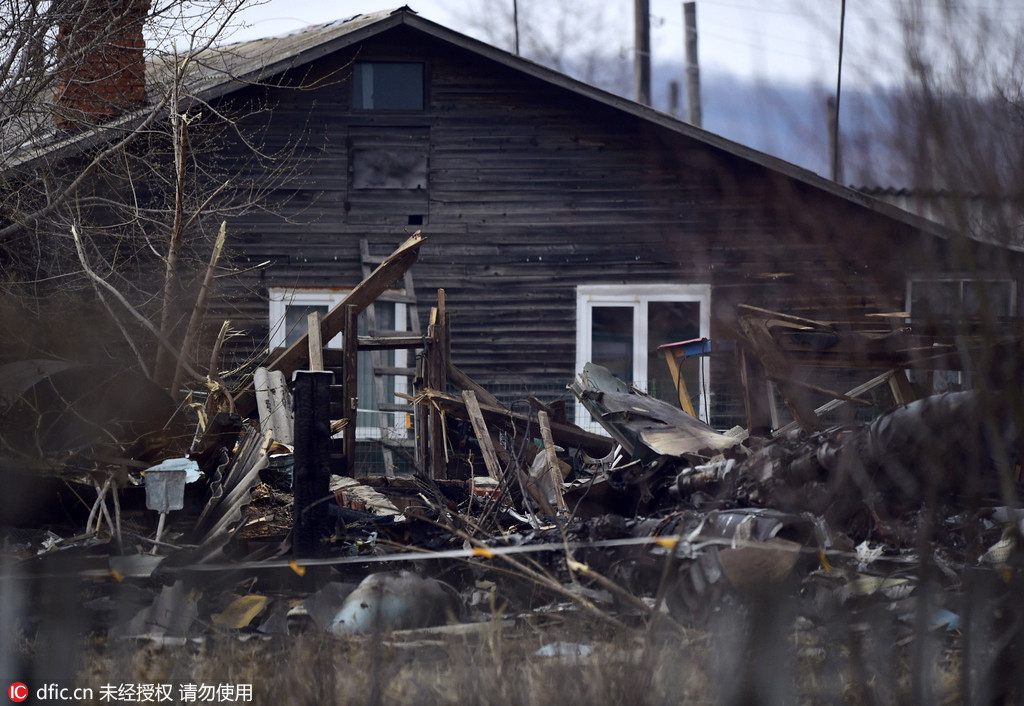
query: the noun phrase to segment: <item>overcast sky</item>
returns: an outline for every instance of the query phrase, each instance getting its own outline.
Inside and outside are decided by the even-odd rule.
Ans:
[[[698,0],[700,62],[704,69],[727,71],[772,82],[819,83],[827,86],[835,82],[840,0]],[[844,83],[887,85],[897,80],[901,56],[899,45],[899,8],[909,1],[918,1],[925,12],[924,21],[938,26],[941,21],[937,14],[945,0],[854,0],[847,3]],[[241,18],[245,25],[232,38],[245,39],[284,33],[307,25],[398,6],[400,2],[382,0],[268,0],[263,4],[248,8]],[[519,0],[523,4],[544,2],[545,12],[563,3],[582,18],[599,8],[607,27],[600,40],[613,55],[632,54],[632,0]],[[424,17],[487,40],[472,18],[490,14],[499,23],[513,0],[410,0],[409,5]],[[652,52],[655,63],[681,59],[683,43],[682,8],[681,0],[650,0],[652,19]],[[982,9],[1003,27],[1019,27],[1024,19],[1024,0],[968,0],[968,4]],[[524,31],[550,31],[536,22]],[[654,82],[667,82],[671,77],[654,75]]]

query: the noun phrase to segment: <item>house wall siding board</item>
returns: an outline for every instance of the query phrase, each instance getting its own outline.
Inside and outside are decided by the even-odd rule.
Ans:
[[[831,196],[791,183],[759,167],[428,38],[399,27],[358,47],[358,56],[427,61],[427,110],[411,115],[350,112],[348,74],[355,50],[322,59],[312,72],[341,78],[314,90],[246,89],[231,100],[267,99],[274,107],[262,131],[266,147],[292,151],[282,167],[296,170],[280,195],[279,213],[250,214],[232,225],[234,262],[240,269],[270,259],[271,266],[240,276],[211,311],[210,319],[229,318],[248,335],[230,342],[228,354],[237,362],[251,357],[267,338],[267,288],[272,287],[352,286],[361,279],[358,244],[364,236],[383,254],[418,227],[405,224],[408,214],[425,214],[427,240],[414,271],[423,324],[437,288],[444,287],[452,316],[454,361],[485,386],[508,390],[556,391],[574,376],[577,284],[712,283],[713,336],[726,336],[734,304],[747,302],[814,315],[848,317],[869,311],[903,307],[904,254],[919,249],[927,259],[946,257],[936,240]],[[350,185],[350,154],[353,143],[401,144],[401,128],[428,151],[427,188],[418,193],[359,192]],[[714,364],[712,384],[727,393],[738,385],[730,360]]]

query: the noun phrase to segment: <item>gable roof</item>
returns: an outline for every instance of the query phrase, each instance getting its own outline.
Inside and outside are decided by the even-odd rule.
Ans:
[[[952,232],[940,224],[821,176],[807,169],[700,128],[650,107],[611,93],[534,62],[420,17],[408,5],[394,9],[359,15],[346,19],[307,27],[285,35],[236,43],[208,50],[192,58],[193,70],[188,77],[190,94],[204,101],[214,99],[304,65],[401,25],[408,27],[550,84],[682,135],[727,154],[747,161],[932,235],[948,238]],[[38,147],[30,147],[7,162],[12,167],[28,163],[42,157],[77,151],[108,140],[148,113],[143,109],[114,120],[101,128]],[[147,78],[151,89],[161,87],[160,76],[167,76],[166,62],[152,61],[147,64]]]

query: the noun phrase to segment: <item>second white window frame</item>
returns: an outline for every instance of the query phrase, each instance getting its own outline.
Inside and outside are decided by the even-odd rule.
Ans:
[[[633,380],[625,381],[631,384],[646,381],[649,377],[647,367],[648,354],[647,347],[648,334],[647,303],[652,302],[698,302],[700,306],[699,325],[701,337],[710,338],[710,328],[711,284],[657,284],[653,285],[577,285],[576,340],[576,374],[582,372],[583,367],[592,358],[592,309],[596,306],[632,307],[633,311]],[[706,381],[710,380],[710,366],[708,357],[701,360],[701,379],[705,382],[700,389],[699,417],[705,421],[709,402]],[[594,423],[589,414],[581,405],[576,404],[576,424],[588,428],[594,427]]]

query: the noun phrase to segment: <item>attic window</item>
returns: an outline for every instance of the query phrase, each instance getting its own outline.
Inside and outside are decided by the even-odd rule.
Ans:
[[[424,65],[420,63],[380,62],[357,62],[354,67],[353,84],[353,106],[354,110],[377,111],[420,111],[424,109]]]

